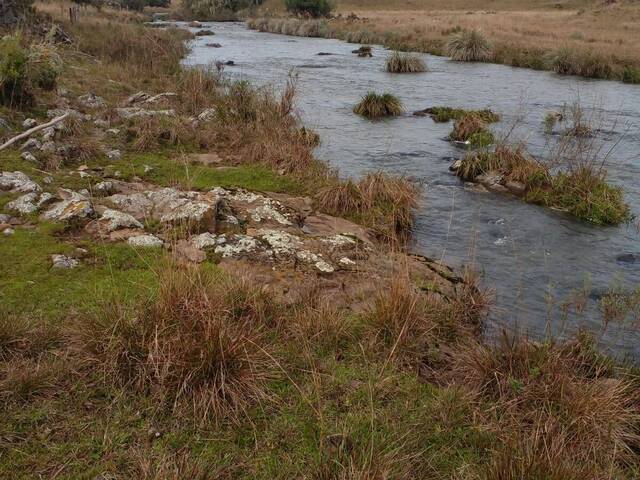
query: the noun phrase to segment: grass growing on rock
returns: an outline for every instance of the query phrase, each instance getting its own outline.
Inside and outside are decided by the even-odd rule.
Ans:
[[[385,70],[390,73],[418,73],[427,71],[427,67],[424,61],[418,56],[414,54],[401,53],[401,52],[396,51],[387,57],[385,64]]]
[[[606,172],[588,165],[579,166],[555,173],[551,172],[548,166],[530,157],[522,147],[512,148],[499,144],[493,151],[484,151],[466,155],[456,173],[463,179],[472,180],[484,174],[499,174],[504,182],[519,182],[523,189],[520,193],[526,201],[566,212],[578,218],[600,225],[614,225],[627,222],[632,218],[629,207],[620,188],[606,183]]]
[[[404,112],[404,108],[400,100],[395,96],[389,93],[378,94],[374,92],[368,92],[354,108],[353,111],[357,114],[372,119],[376,119],[393,116],[399,116]]]

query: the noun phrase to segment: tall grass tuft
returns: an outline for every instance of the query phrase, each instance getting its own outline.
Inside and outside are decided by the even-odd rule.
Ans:
[[[387,57],[385,66],[385,70],[390,73],[414,73],[425,72],[427,69],[425,62],[418,56],[414,54],[401,53],[401,52],[396,51]]]
[[[203,421],[210,419],[217,421],[237,418],[249,405],[267,398],[266,382],[274,373],[265,338],[262,333],[263,326],[272,320],[275,306],[261,292],[242,282],[219,278],[213,274],[193,268],[184,270],[170,269],[160,275],[158,291],[155,297],[144,302],[133,312],[116,305],[105,308],[103,313],[81,319],[76,329],[75,339],[81,350],[91,363],[103,371],[106,380],[157,397],[160,406],[174,410],[181,405],[191,406],[194,414]]]
[[[353,111],[357,114],[365,117],[374,119],[384,117],[401,115],[404,111],[403,105],[399,99],[393,95],[389,93],[378,94],[374,92],[368,92],[354,108]]]
[[[486,478],[571,478],[617,478],[621,467],[627,462],[634,461],[638,448],[640,420],[640,390],[636,384],[618,375],[610,360],[598,354],[592,339],[581,334],[576,340],[562,343],[550,342],[540,343],[505,335],[497,345],[489,346],[473,343],[465,347],[458,347],[452,355],[452,370],[457,382],[477,395],[479,407],[489,400],[494,406],[491,413],[483,414],[483,421],[494,432],[500,443],[492,463],[487,466]]]
[[[476,30],[466,30],[453,35],[448,41],[446,45],[446,53],[451,59],[456,61],[479,62],[485,62],[490,60],[492,55],[492,48],[490,43],[480,31]]]

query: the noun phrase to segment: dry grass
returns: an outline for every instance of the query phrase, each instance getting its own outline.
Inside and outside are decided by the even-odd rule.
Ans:
[[[390,73],[418,73],[428,71],[425,63],[418,55],[402,53],[396,51],[387,57],[385,65],[385,70]]]
[[[236,418],[250,405],[267,398],[266,381],[273,377],[275,371],[262,330],[265,324],[272,321],[273,307],[267,298],[241,281],[222,281],[197,269],[182,271],[173,269],[161,274],[157,296],[145,302],[133,313],[114,305],[106,306],[102,314],[80,319],[76,327],[75,342],[92,367],[103,370],[106,381],[157,397],[160,408],[175,409],[180,406],[191,406],[197,419],[219,421]]]
[[[496,407],[485,413],[483,421],[490,425],[503,443],[488,468],[487,478],[578,478],[582,473],[587,479],[608,478],[610,473],[620,471],[628,462],[634,462],[639,439],[640,413],[638,409],[640,393],[637,385],[617,375],[609,360],[597,354],[593,344],[586,336],[572,342],[539,344],[525,339],[504,336],[499,344],[493,347],[473,343],[464,348],[459,348],[452,356],[452,371],[458,382],[477,394],[480,401],[492,401]]]
[[[506,0],[491,4],[490,11],[484,2],[444,2],[440,0],[420,0],[409,5],[401,2],[364,2],[360,0],[349,0],[338,5],[338,13],[344,14],[342,19],[324,22],[319,36],[342,39],[355,43],[383,44],[389,48],[407,51],[417,51],[441,55],[446,55],[446,43],[453,32],[481,30],[493,46],[492,62],[523,67],[552,70],[554,57],[568,57],[562,52],[569,52],[570,67],[564,73],[610,78],[632,82],[640,82],[640,10],[634,2],[626,1],[602,4],[577,0],[566,2],[545,4]],[[268,0],[263,7],[271,12],[284,10],[280,0]],[[356,20],[346,18],[351,11],[361,18]]]
[[[493,172],[497,172],[505,176],[510,180],[521,182],[526,184],[530,184],[534,182],[545,182],[550,179],[550,175],[546,167],[542,164],[529,156],[522,145],[512,148],[505,145],[497,145],[493,152],[481,152],[469,155],[463,160],[461,169],[457,172],[461,178],[469,180],[485,173]]]
[[[480,62],[485,62],[490,60],[492,54],[491,45],[481,32],[476,30],[465,30],[455,34],[447,41],[446,48],[446,54],[453,60],[457,61]]]

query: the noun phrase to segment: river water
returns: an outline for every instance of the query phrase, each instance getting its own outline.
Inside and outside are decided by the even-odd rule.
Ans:
[[[542,123],[545,113],[579,101],[587,117],[596,118],[602,130],[597,135],[605,150],[615,146],[608,160],[609,182],[622,186],[634,214],[640,213],[640,86],[571,77],[498,65],[450,62],[447,58],[423,55],[429,72],[418,74],[390,74],[382,71],[386,54],[383,47],[374,47],[374,58],[359,58],[350,52],[357,46],[336,40],[293,37],[256,32],[239,23],[206,23],[217,35],[197,38],[185,63],[198,66],[231,59],[236,65],[224,68],[227,75],[280,89],[293,69],[299,76],[297,108],[305,124],[319,132],[322,142],[315,154],[340,170],[342,176],[359,176],[374,169],[408,176],[424,184],[424,197],[416,219],[414,235],[415,251],[457,267],[472,262],[483,275],[483,283],[494,291],[494,302],[489,323],[489,334],[509,327],[540,338],[549,326],[557,333],[567,334],[579,327],[594,330],[603,345],[618,354],[636,356],[640,351],[640,333],[628,325],[612,325],[603,333],[597,301],[599,294],[613,288],[628,290],[640,286],[640,235],[635,225],[597,227],[562,214],[497,194],[480,192],[466,186],[447,170],[453,158],[460,158],[465,152],[445,140],[453,126],[410,115],[374,123],[352,114],[352,107],[369,90],[394,92],[409,112],[431,106],[442,105],[471,109],[490,108],[502,115],[502,121],[493,127],[498,133],[517,125],[514,136],[525,141],[529,151],[536,156],[548,155],[549,145]],[[561,305],[586,288],[590,292],[585,309],[565,316]],[[206,47],[209,42],[221,43],[221,48]],[[319,51],[333,54],[318,56]]]

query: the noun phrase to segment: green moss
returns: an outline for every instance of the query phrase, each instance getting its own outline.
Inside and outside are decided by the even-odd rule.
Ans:
[[[495,140],[494,136],[491,132],[487,130],[483,130],[475,133],[471,135],[468,139],[469,142],[472,147],[477,148],[487,147],[493,144]]]

